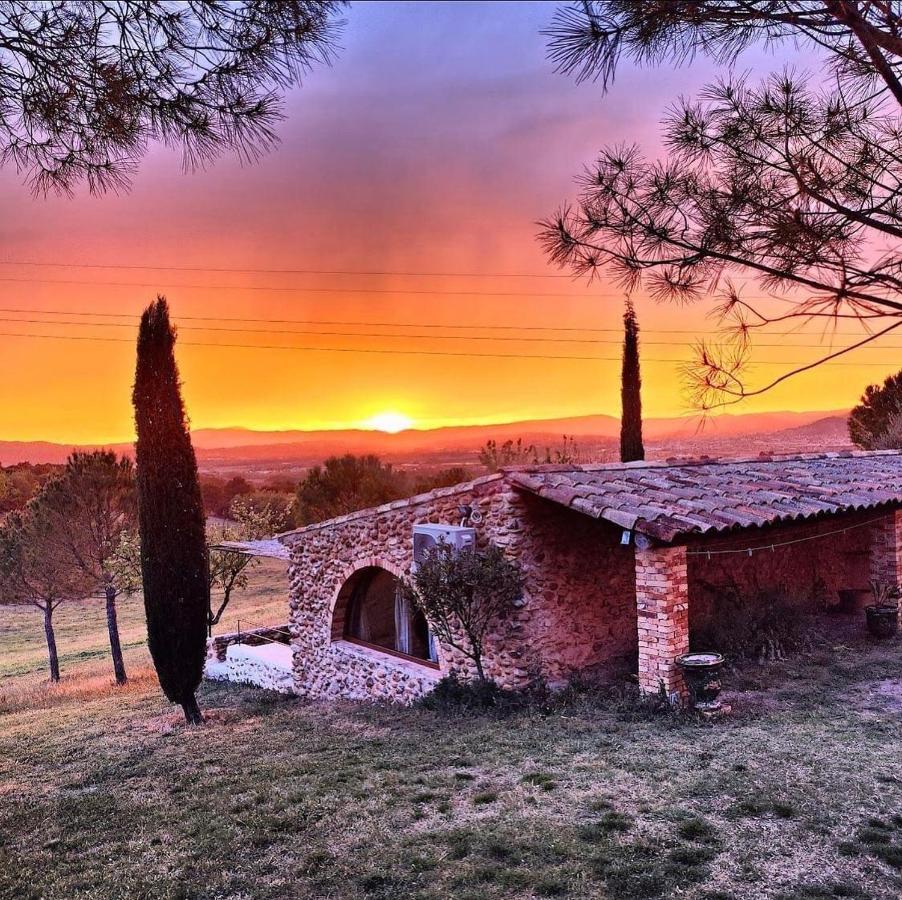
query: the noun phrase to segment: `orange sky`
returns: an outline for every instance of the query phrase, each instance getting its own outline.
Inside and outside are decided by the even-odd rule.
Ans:
[[[684,72],[625,70],[610,95],[550,73],[539,29],[548,23],[551,4],[361,5],[351,8],[342,52],[333,70],[315,72],[290,98],[280,148],[249,169],[226,158],[204,172],[184,175],[177,156],[157,150],[145,161],[129,195],[34,200],[12,170],[0,173],[0,395],[0,438],[85,442],[122,440],[131,437],[130,389],[134,362],[134,318],[157,291],[166,294],[182,327],[179,357],[189,410],[195,427],[336,428],[360,424],[386,409],[406,415],[419,427],[619,411],[618,332],[622,298],[609,284],[586,285],[559,278],[269,274],[209,271],[213,269],[311,269],[335,272],[551,273],[535,240],[536,222],[574,193],[572,178],[603,144],[635,139],[656,153],[659,116],[670,101],[701,86],[714,70],[703,60]],[[685,412],[676,359],[686,358],[692,338],[712,330],[706,303],[690,308],[658,305],[637,298],[643,334],[644,407],[650,416]],[[883,349],[863,350],[846,364],[826,367],[732,411],[833,409],[854,403],[864,386],[898,367],[899,339],[886,338]],[[791,337],[761,338],[761,343],[810,344],[756,349],[758,381],[778,375],[783,365],[816,357],[821,334],[813,330]],[[604,357],[590,360],[489,358],[188,346],[215,342],[300,347]],[[612,330],[566,332],[572,343],[499,341],[499,336],[555,337],[565,333],[425,328],[435,323],[457,326],[522,326]],[[192,267],[198,271],[18,265],[23,262]],[[285,324],[278,320],[397,323],[395,327]],[[783,63],[762,55],[743,62],[765,71]],[[292,334],[288,331],[350,331],[361,336]],[[423,334],[470,335],[469,341],[418,337]],[[75,325],[92,321],[119,322],[128,327]],[[66,335],[64,341],[11,334]],[[84,313],[123,314],[123,319],[88,317]],[[238,331],[199,331],[201,325]]]

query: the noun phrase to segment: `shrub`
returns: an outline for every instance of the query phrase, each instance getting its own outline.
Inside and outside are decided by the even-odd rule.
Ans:
[[[428,709],[447,712],[480,711],[501,707],[505,702],[505,693],[495,681],[488,679],[469,681],[462,680],[454,670],[438,682],[433,691],[423,697],[420,702],[422,706]]]
[[[706,585],[712,600],[711,614],[703,625],[693,629],[692,641],[696,646],[709,648],[733,657],[755,659],[760,661],[784,659],[788,655],[810,649],[810,643],[806,627],[807,611],[805,607],[792,599],[784,587],[758,587],[746,589],[734,581],[719,585]]]

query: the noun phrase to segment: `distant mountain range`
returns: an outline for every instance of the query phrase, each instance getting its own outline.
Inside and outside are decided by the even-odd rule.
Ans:
[[[309,466],[331,455],[341,453],[374,453],[390,459],[459,452],[475,453],[487,440],[521,439],[540,448],[558,445],[565,434],[579,442],[596,444],[616,441],[619,434],[619,418],[606,415],[523,421],[490,425],[458,426],[424,430],[412,429],[393,434],[368,430],[260,431],[244,428],[197,429],[192,435],[199,461],[203,464],[275,461],[289,461]],[[683,448],[688,444],[700,452],[755,435],[757,447],[773,438],[774,450],[788,442],[794,445],[810,440],[818,446],[849,444],[845,429],[846,410],[829,411],[723,414],[702,423],[695,417],[646,418],[643,433],[648,443]],[[18,462],[62,463],[73,449],[95,449],[42,441],[0,441],[0,465],[10,465]],[[132,443],[105,445],[121,453],[132,454]]]

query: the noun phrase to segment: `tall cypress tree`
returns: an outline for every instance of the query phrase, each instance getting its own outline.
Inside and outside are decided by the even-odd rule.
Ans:
[[[645,459],[642,435],[641,380],[639,352],[639,326],[632,302],[627,299],[624,314],[624,334],[622,364],[621,389],[622,414],[621,419],[620,451],[622,462]]]
[[[195,695],[203,673],[209,599],[208,560],[205,537],[205,522],[195,456],[186,421],[174,351],[175,332],[170,323],[168,303],[161,296],[143,312],[138,336],[136,377],[133,394],[136,426],[136,473],[142,574],[149,647],[162,689],[170,702],[181,704],[188,724],[200,724],[203,720]]]

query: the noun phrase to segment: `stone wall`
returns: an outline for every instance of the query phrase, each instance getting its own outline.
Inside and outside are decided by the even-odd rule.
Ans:
[[[690,540],[686,546],[621,546],[621,528],[511,487],[500,474],[308,527],[282,537],[290,549],[290,627],[296,692],[308,696],[411,701],[433,687],[437,679],[453,670],[472,677],[473,663],[452,647],[439,644],[437,668],[343,640],[341,590],[351,576],[364,567],[378,566],[401,578],[409,577],[412,559],[412,530],[415,523],[457,524],[462,504],[478,510],[477,544],[495,543],[521,565],[524,581],[523,601],[495,626],[485,645],[485,672],[505,687],[516,688],[539,676],[553,683],[579,672],[637,672],[643,689],[680,695],[685,689],[673,660],[688,648],[691,629],[700,630],[716,615],[718,597],[731,583],[748,596],[777,587],[800,608],[826,607],[835,601],[839,589],[865,589],[874,572],[899,579],[902,568],[902,513],[863,513],[764,528],[747,528],[730,535]]]
[[[284,644],[262,644],[254,646],[239,644],[228,645],[223,659],[219,659],[215,653],[209,654],[205,663],[204,677],[210,680],[220,680],[252,685],[266,689],[288,694],[294,693],[294,682],[292,669],[290,648]]]
[[[484,661],[487,674],[509,688],[523,685],[536,675],[554,681],[581,670],[632,666],[636,651],[633,548],[619,545],[620,529],[540,499],[513,491],[499,476],[489,476],[466,485],[448,488],[301,530],[285,539],[291,550],[290,583],[290,626],[294,656],[296,692],[314,697],[383,698],[409,702],[431,688],[439,677],[453,669],[472,676],[472,663],[455,649],[440,644],[438,670],[334,638],[332,626],[336,602],[343,585],[354,572],[366,566],[379,566],[400,577],[408,577],[412,560],[412,528],[415,523],[458,523],[460,504],[471,504],[483,517],[476,527],[478,544],[495,543],[520,564],[524,575],[523,602],[498,624],[486,644]]]
[[[217,635],[207,640],[207,656],[221,662],[226,661],[227,651],[230,646],[241,644],[252,646],[274,643],[290,644],[290,636],[289,627],[286,623],[277,625],[259,627],[239,632],[233,632]]]

